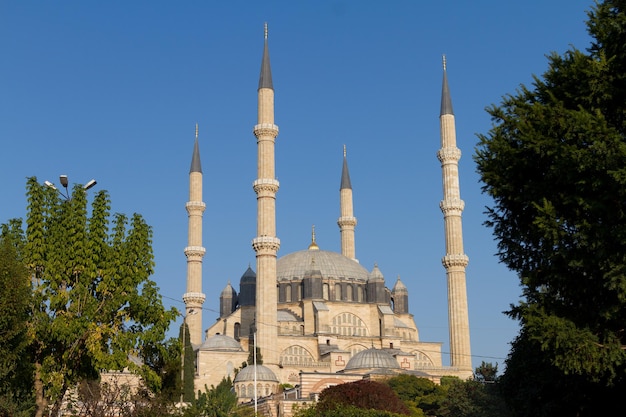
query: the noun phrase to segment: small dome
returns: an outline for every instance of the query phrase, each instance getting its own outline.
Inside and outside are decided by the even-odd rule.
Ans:
[[[290,281],[293,279],[302,279],[307,273],[311,274],[311,267],[313,259],[315,270],[318,270],[323,278],[348,278],[366,282],[370,273],[364,267],[357,262],[345,256],[334,252],[316,249],[309,249],[296,252],[281,257],[277,262],[277,277],[278,281]]]
[[[400,367],[396,359],[389,353],[383,350],[373,348],[367,349],[357,353],[349,360],[344,370],[371,369],[383,368],[386,369],[399,369]]]
[[[206,339],[204,343],[200,346],[199,350],[224,351],[243,351],[240,343],[233,338],[229,336],[217,334]]]
[[[278,379],[272,370],[262,365],[249,365],[239,371],[233,382],[254,381],[255,379],[255,367],[256,369],[256,381],[267,381],[278,382]]]

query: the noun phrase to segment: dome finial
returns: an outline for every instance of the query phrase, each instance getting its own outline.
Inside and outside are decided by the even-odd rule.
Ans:
[[[319,250],[319,248],[317,244],[316,245],[315,234],[315,227],[316,226],[312,225],[312,241],[308,248],[310,250]]]

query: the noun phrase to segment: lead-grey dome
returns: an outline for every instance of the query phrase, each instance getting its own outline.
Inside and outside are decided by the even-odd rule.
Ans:
[[[349,278],[362,281],[368,281],[369,272],[357,262],[347,257],[335,252],[314,249],[310,249],[292,253],[281,257],[277,262],[277,277],[278,281],[297,279],[302,279],[308,271],[310,272],[313,264],[314,269],[320,271],[322,278]]]
[[[272,370],[262,365],[249,365],[239,371],[233,382],[254,381],[255,379],[255,366],[256,368],[256,381],[268,381],[279,382],[276,376]]]
[[[243,351],[240,343],[233,338],[229,336],[217,334],[206,339],[204,343],[200,346],[199,350],[224,351]]]
[[[383,368],[386,369],[399,369],[400,367],[396,359],[389,353],[383,350],[372,348],[370,348],[357,353],[349,360],[344,370],[371,369]]]

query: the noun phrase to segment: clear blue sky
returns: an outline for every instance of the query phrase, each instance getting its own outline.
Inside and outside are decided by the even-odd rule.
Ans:
[[[25,182],[29,176],[58,183],[59,174],[67,174],[71,183],[84,183],[93,178],[112,195],[112,212],[141,213],[154,230],[155,276],[166,304],[182,308],[181,296],[185,292],[188,182],[195,127],[199,123],[206,209],[202,242],[207,250],[203,267],[203,289],[207,296],[202,324],[206,328],[218,317],[219,293],[230,279],[238,290],[239,277],[256,259],[250,243],[256,232],[256,198],[251,186],[256,176],[256,94],[263,43],[263,24],[268,21],[270,51],[276,102],[276,123],[280,129],[276,147],[276,170],[281,186],[277,196],[277,225],[281,256],[308,247],[313,223],[320,248],[339,252],[339,189],[343,144],[347,146],[356,218],[356,256],[369,271],[377,263],[391,288],[399,275],[409,289],[410,305],[423,341],[440,341],[448,353],[446,278],[440,259],[444,254],[443,220],[438,205],[442,197],[441,170],[435,154],[439,148],[439,113],[443,54],[447,55],[449,83],[455,112],[458,144],[463,153],[460,165],[465,250],[470,259],[467,274],[473,364],[503,362],[518,326],[501,313],[520,298],[518,278],[499,264],[491,231],[483,225],[488,198],[482,194],[472,157],[478,134],[488,132],[491,123],[484,109],[546,70],[549,51],[564,52],[570,45],[587,49],[589,40],[584,23],[591,1],[355,1],[0,1],[0,176],[3,180],[0,201],[0,222],[26,215]]]

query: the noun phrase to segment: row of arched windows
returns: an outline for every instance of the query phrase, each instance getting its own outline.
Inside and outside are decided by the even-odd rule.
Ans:
[[[255,398],[254,383],[241,383],[235,385],[235,390],[238,397],[243,398]],[[259,397],[264,396],[268,396],[272,393],[272,389],[271,385],[267,383],[265,384],[257,383],[257,389],[256,396]]]

